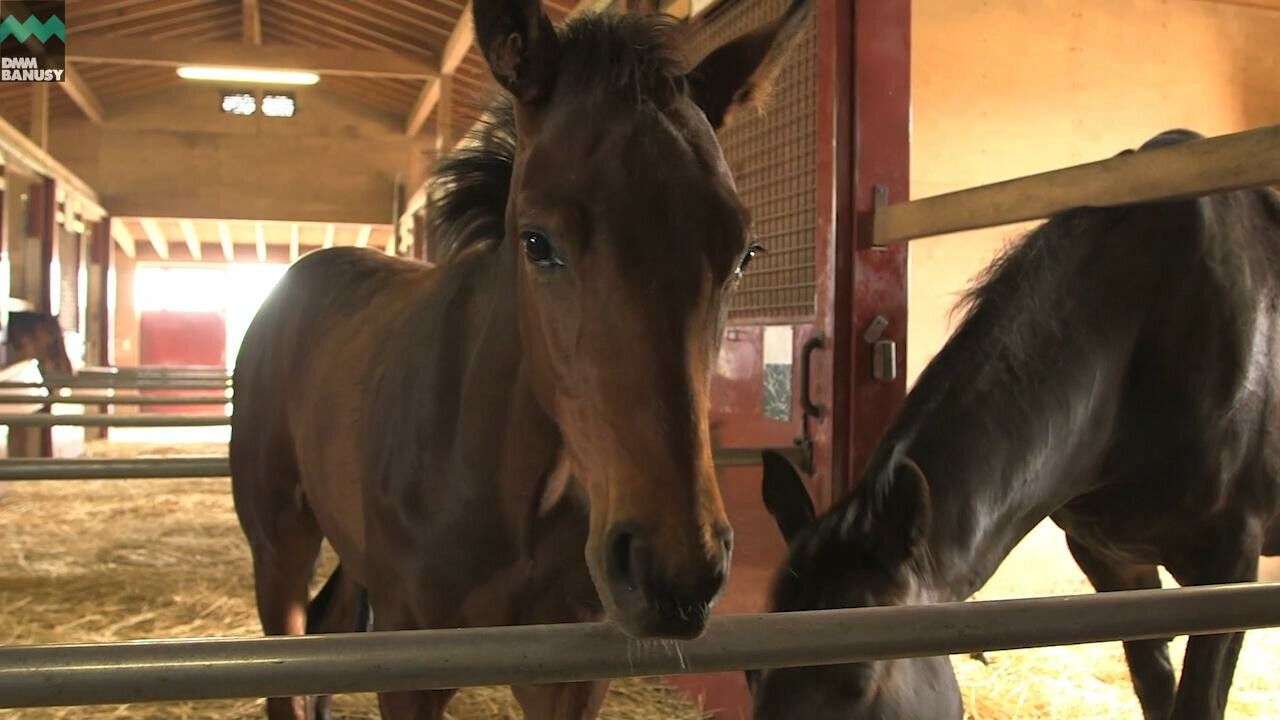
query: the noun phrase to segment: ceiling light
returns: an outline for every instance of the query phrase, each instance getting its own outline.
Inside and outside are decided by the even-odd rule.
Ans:
[[[178,69],[178,76],[187,79],[259,84],[312,85],[319,81],[319,76],[313,72],[272,70],[249,68],[237,68],[202,66],[185,66]]]

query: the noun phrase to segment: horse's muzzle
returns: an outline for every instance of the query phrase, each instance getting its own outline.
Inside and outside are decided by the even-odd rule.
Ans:
[[[710,552],[695,551],[700,555],[693,568],[682,573],[670,573],[654,556],[651,543],[636,528],[623,524],[610,529],[606,545],[606,574],[614,602],[617,624],[629,635],[639,638],[674,639],[691,639],[701,634],[705,628],[713,603],[727,580],[732,549],[732,532],[727,526],[717,529],[715,543]]]

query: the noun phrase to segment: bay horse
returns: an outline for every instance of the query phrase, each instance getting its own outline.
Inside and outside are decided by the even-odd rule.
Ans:
[[[708,388],[731,293],[757,248],[715,134],[734,110],[757,99],[810,10],[806,0],[795,0],[775,21],[719,47],[688,72],[679,57],[678,25],[658,17],[588,15],[557,31],[537,0],[476,0],[472,6],[477,43],[510,101],[496,109],[468,146],[442,161],[429,187],[429,230],[447,252],[437,267],[343,247],[309,254],[291,267],[248,328],[235,368],[230,460],[235,508],[251,549],[259,616],[267,635],[359,630],[384,630],[584,621],[608,617],[635,639],[689,638],[700,634],[728,573],[732,537],[717,486],[708,429]],[[597,716],[606,682],[514,688],[527,717],[581,720]],[[383,693],[378,700],[384,718],[441,718],[452,691]],[[308,584],[323,537],[336,550],[341,566],[308,609]],[[267,716],[294,719],[327,714],[327,699],[270,698]]]
[[[1073,557],[1098,592],[1158,588],[1160,564],[1183,586],[1256,580],[1259,555],[1280,554],[1280,314],[1280,196],[1268,188],[1109,208],[1079,208],[1052,217],[996,262],[967,298],[967,317],[918,379],[853,492],[818,518],[796,471],[779,455],[766,456],[764,500],[788,541],[788,557],[771,590],[772,609],[781,611],[961,601],[979,590],[1022,537],[1047,516],[1063,529]],[[749,672],[759,719],[962,718],[961,696],[948,657]],[[1133,683],[1146,720],[1222,719],[1243,634],[1190,637],[1180,680],[1176,684],[1165,639],[1123,643]],[[1142,151],[1200,138],[1189,131],[1168,131],[1147,142]]]
[[[46,313],[26,311],[13,311],[8,314],[8,322],[5,328],[6,365],[30,359],[38,359],[41,372],[46,378],[71,376],[75,372],[65,342],[63,331],[56,316]]]

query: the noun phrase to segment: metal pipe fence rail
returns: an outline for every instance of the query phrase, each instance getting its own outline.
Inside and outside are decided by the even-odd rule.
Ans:
[[[1043,218],[1075,207],[1111,206],[1212,194],[1251,187],[1280,184],[1280,125],[1138,152],[1003,182],[876,208],[873,229],[873,245],[884,246],[919,238]]]
[[[85,414],[0,413],[0,425],[12,427],[42,427],[69,426],[92,427],[199,427],[226,426],[230,424],[230,418],[225,415],[199,415]]]
[[[609,623],[571,624],[240,639],[198,639],[0,648],[0,706],[11,708],[411,690],[553,682],[833,664],[884,659],[1230,632],[1280,625],[1280,585],[1241,585],[1116,592],[1079,596],[719,617],[712,619],[705,636],[693,641],[660,643],[631,641]]]
[[[0,481],[89,480],[200,478],[228,477],[230,473],[228,458],[224,456],[190,456],[186,457],[111,459],[0,459]],[[762,448],[720,448],[713,453],[716,465],[721,468],[759,465]],[[768,448],[786,456],[794,462],[800,462],[801,451],[797,448]],[[105,416],[117,418],[122,416]]]
[[[230,476],[228,460],[226,456],[191,456],[183,457],[110,459],[0,459],[0,481],[99,480],[130,479],[221,478]]]
[[[155,396],[87,394],[45,395],[21,395],[0,393],[0,405],[59,404],[98,405],[136,405],[140,406],[163,405],[205,405],[228,404],[233,401],[228,395]]]
[[[128,390],[172,390],[195,391],[226,390],[232,386],[227,380],[191,378],[187,379],[157,380],[137,378],[90,378],[68,377],[40,382],[28,382],[6,381],[0,382],[0,390],[24,390],[41,389],[53,391],[63,389]]]

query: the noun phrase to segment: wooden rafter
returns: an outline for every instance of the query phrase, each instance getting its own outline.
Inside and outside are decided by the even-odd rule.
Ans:
[[[290,248],[289,255],[291,263],[298,260],[300,253],[300,226],[296,223],[292,223],[290,227]]]
[[[82,76],[74,66],[67,64],[65,68],[64,81],[58,85],[89,120],[96,124],[102,124],[104,112],[101,102],[95,94],[89,87]]]
[[[356,247],[367,247],[369,242],[373,227],[367,224],[359,226],[359,229],[356,240]]]
[[[334,247],[334,241],[336,232],[336,228],[334,224],[329,224],[325,227],[323,243],[322,247],[326,249]]]
[[[258,46],[262,44],[262,26],[259,0],[242,0],[241,8],[242,22],[242,40],[245,44]]]
[[[199,6],[210,7],[210,0],[162,0],[158,2],[140,3],[117,3],[113,4],[104,2],[86,3],[70,3],[68,9],[68,23],[78,33],[101,31],[119,32],[121,23],[176,11],[188,11]]]
[[[471,2],[468,2],[446,44],[441,57],[440,76],[430,81],[424,86],[407,118],[405,131],[408,136],[413,137],[419,133],[434,109],[440,105],[445,91],[451,89],[445,76],[450,76],[454,73],[474,44],[475,33]]]
[[[112,219],[110,231],[117,244],[126,255],[131,258],[136,258],[136,241],[123,221],[116,219]]]
[[[202,259],[201,242],[193,222],[188,219],[179,220],[179,226],[184,238],[185,243],[192,258],[198,261]]]
[[[290,22],[309,17],[312,21],[342,33],[343,38],[349,42],[351,38],[361,37],[374,41],[380,47],[392,47],[412,57],[428,54],[425,47],[420,43],[399,35],[393,36],[369,28],[361,22],[355,21],[320,10],[313,5],[314,0],[299,2],[292,0],[274,0],[273,4],[289,11]]]
[[[110,63],[132,65],[177,67],[187,65],[208,65],[225,67],[282,69],[312,71],[322,75],[369,77],[430,78],[436,74],[429,66],[419,60],[395,53],[357,50],[345,48],[311,48],[283,45],[266,45],[258,47],[247,47],[239,43],[216,43],[194,44],[170,41],[151,41],[122,37],[101,38],[91,37],[80,39],[67,48],[67,58],[74,62]]]
[[[265,235],[265,230],[263,224],[259,222],[254,224],[255,239],[258,258],[259,262],[266,262],[267,258],[267,249]]]
[[[229,225],[224,221],[217,221],[217,229],[224,258],[226,262],[230,263],[235,261],[235,255],[234,246]]]
[[[145,218],[140,221],[144,233],[158,256],[163,259],[169,259],[169,249],[168,242],[163,231],[156,220],[149,218]]]

